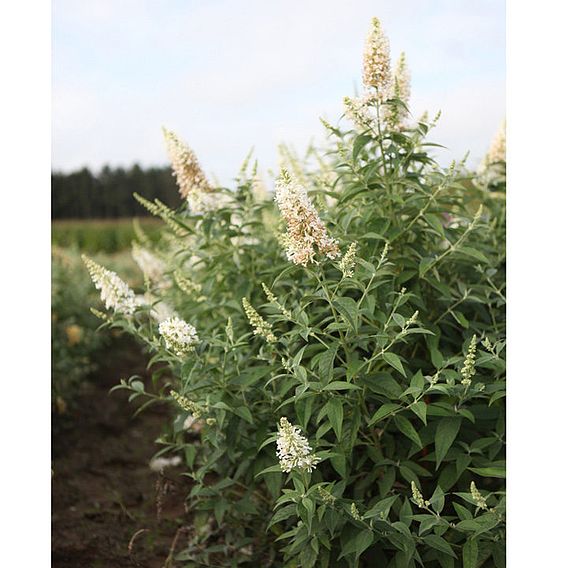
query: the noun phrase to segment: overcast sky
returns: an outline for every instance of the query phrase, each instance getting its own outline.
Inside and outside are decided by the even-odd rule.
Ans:
[[[262,170],[277,166],[277,144],[285,141],[302,151],[311,139],[322,140],[324,135],[320,115],[335,123],[342,112],[342,97],[353,93],[360,84],[363,45],[371,17],[379,16],[390,39],[393,60],[404,49],[412,75],[411,109],[414,115],[442,110],[442,118],[431,139],[450,148],[440,158],[446,162],[471,150],[471,164],[478,163],[505,114],[505,0],[353,0],[53,0],[53,169],[68,171],[86,165],[97,170],[104,164],[128,166],[135,162],[145,165],[161,165],[167,162],[160,129],[163,124],[177,132],[196,152],[205,170],[227,185],[236,174],[246,154],[253,145]]]

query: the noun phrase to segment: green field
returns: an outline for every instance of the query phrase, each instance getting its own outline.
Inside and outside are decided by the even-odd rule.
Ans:
[[[84,252],[91,253],[102,252],[113,253],[130,247],[132,241],[135,237],[135,233],[132,218],[125,218],[121,219],[94,219],[62,220],[52,221],[52,228],[51,237],[52,245],[63,247],[76,247]],[[143,217],[145,218],[137,218],[143,230],[152,241],[157,239],[161,222],[157,219]]]

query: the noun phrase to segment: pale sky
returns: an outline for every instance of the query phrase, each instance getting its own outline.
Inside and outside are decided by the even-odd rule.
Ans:
[[[286,141],[302,152],[311,139],[323,140],[325,134],[319,120],[320,115],[335,124],[342,113],[342,98],[360,88],[363,45],[371,17],[379,17],[390,40],[393,61],[405,50],[412,77],[411,111],[417,118],[426,109],[433,115],[442,109],[440,122],[430,139],[449,147],[439,155],[444,162],[460,158],[470,149],[472,166],[483,156],[505,113],[505,0],[358,0],[352,1],[322,0],[53,0],[53,85],[52,168],[67,171],[86,165],[97,170],[104,164],[128,166],[136,162],[146,166],[167,164],[160,127],[164,125],[179,134],[196,152],[205,171],[229,185],[252,146],[262,172],[277,165],[277,144]]]

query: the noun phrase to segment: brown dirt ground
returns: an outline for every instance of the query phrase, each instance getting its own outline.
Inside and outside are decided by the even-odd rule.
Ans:
[[[145,357],[135,345],[123,339],[116,339],[111,347],[100,355],[99,368],[82,386],[78,397],[72,402],[64,415],[54,417],[52,428],[52,568],[115,568],[128,567],[161,568],[165,563],[177,531],[187,520],[184,509],[184,496],[188,494],[189,480],[178,475],[180,471],[169,468],[163,477],[149,469],[148,462],[159,447],[153,441],[159,436],[168,416],[165,407],[152,406],[133,419],[135,405],[128,403],[125,391],[107,392],[122,378],[138,373],[148,379],[145,369]],[[161,514],[158,520],[156,495],[162,495]]]

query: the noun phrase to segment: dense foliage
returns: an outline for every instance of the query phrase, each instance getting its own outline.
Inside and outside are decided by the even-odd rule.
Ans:
[[[87,264],[111,311],[101,316],[107,325],[122,328],[140,338],[154,354],[152,363],[161,363],[151,391],[135,376],[118,386],[151,403],[167,401],[179,409],[169,437],[161,439],[163,453],[181,454],[194,485],[186,500],[193,528],[187,546],[176,557],[185,566],[444,566],[504,566],[505,351],[504,162],[493,162],[479,175],[467,172],[462,162],[445,168],[435,162],[428,137],[435,122],[424,117],[413,124],[406,120],[406,101],[397,82],[389,97],[368,97],[356,108],[348,101],[356,127],[327,125],[329,146],[308,164],[289,162],[277,182],[278,209],[269,193],[261,193],[256,175],[245,163],[234,190],[215,188],[216,207],[197,212],[186,204],[173,211],[159,203],[141,202],[165,221],[162,241],[154,247],[141,236],[139,246],[152,249],[146,268],[146,299],[135,304],[131,291],[102,268]],[[186,432],[199,424],[199,442]]]

